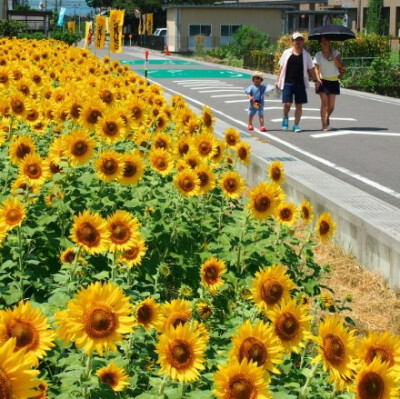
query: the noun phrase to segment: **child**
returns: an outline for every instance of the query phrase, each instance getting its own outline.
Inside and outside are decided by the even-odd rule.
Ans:
[[[253,84],[248,87],[245,91],[250,101],[248,115],[249,115],[248,122],[248,130],[254,130],[253,123],[252,125],[254,115],[258,112],[260,124],[260,132],[266,132],[267,130],[264,126],[264,118],[263,114],[264,108],[264,97],[266,86],[260,83],[263,81],[263,76],[262,72],[257,71],[253,73],[252,78]]]

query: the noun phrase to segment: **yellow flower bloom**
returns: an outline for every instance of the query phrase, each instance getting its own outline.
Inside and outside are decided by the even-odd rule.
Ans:
[[[247,206],[250,211],[252,215],[255,219],[266,219],[270,217],[275,215],[278,207],[282,200],[282,192],[279,186],[273,183],[264,182],[257,185],[250,193],[250,201]]]
[[[172,326],[176,328],[179,324],[186,324],[190,319],[192,315],[191,309],[191,305],[189,301],[180,299],[176,299],[169,302],[165,303],[161,306],[160,311],[160,318],[157,324],[157,330],[161,332],[168,330]]]
[[[204,165],[198,165],[194,170],[200,182],[200,187],[199,194],[204,194],[214,189],[215,185],[215,176],[213,172],[208,166]]]
[[[18,199],[14,198],[8,198],[0,207],[0,220],[2,220],[7,230],[9,230],[17,226],[21,226],[22,222],[26,219],[26,211],[25,207]]]
[[[31,137],[27,136],[19,136],[10,146],[9,153],[10,159],[13,164],[18,164],[28,155],[36,152],[36,146]]]
[[[151,168],[160,174],[160,175],[165,176],[171,173],[173,169],[174,163],[173,159],[170,153],[164,149],[158,148],[160,149],[154,149],[150,151],[149,156],[149,160]]]
[[[219,184],[221,188],[224,195],[229,198],[234,199],[238,199],[244,191],[244,186],[245,182],[238,172],[232,171],[227,171],[221,176]]]
[[[107,111],[97,120],[95,131],[98,138],[106,144],[111,145],[120,141],[124,139],[126,134],[125,126],[123,120],[117,115],[115,111]]]
[[[138,304],[135,308],[136,320],[137,324],[141,325],[143,328],[147,329],[152,328],[156,328],[157,323],[159,318],[159,305],[151,296]]]
[[[240,162],[241,162],[246,165],[248,165],[250,162],[250,146],[247,142],[241,141],[237,144],[236,149],[236,155]]]
[[[215,121],[210,107],[206,106],[203,106],[201,118],[202,125],[203,124],[207,130],[211,130]]]
[[[228,146],[232,148],[235,148],[240,141],[240,135],[238,131],[236,129],[232,128],[229,128],[225,130],[225,141]]]
[[[311,223],[313,219],[313,207],[311,203],[309,201],[303,200],[301,203],[300,207],[302,220],[306,222],[307,223]]]
[[[279,224],[288,226],[292,226],[297,222],[299,215],[299,211],[295,204],[290,202],[283,202],[278,205],[276,213],[276,219]]]
[[[336,227],[336,225],[331,216],[329,212],[323,212],[319,217],[316,226],[316,230],[318,239],[323,242],[327,242],[332,238],[335,233]]]
[[[207,289],[214,295],[218,290],[224,283],[224,279],[223,281],[222,276],[226,271],[225,261],[215,258],[217,257],[212,257],[204,262],[201,267],[201,280],[203,285]]]
[[[203,300],[201,300],[195,305],[195,309],[198,316],[203,320],[208,319],[211,317],[213,310],[213,308],[211,304]]]
[[[193,138],[193,148],[202,159],[209,159],[213,157],[216,151],[216,147],[215,136],[211,133],[206,132],[195,135]]]
[[[121,155],[121,161],[123,164],[123,171],[122,176],[117,181],[122,185],[129,185],[138,183],[143,176],[144,171],[145,167],[141,156],[138,151],[133,153],[125,153]]]
[[[284,167],[282,162],[280,161],[274,161],[269,164],[268,169],[268,175],[270,180],[278,184],[282,184],[283,183],[285,178],[284,175]]]
[[[105,110],[105,104],[101,101],[94,100],[96,101],[91,101],[87,103],[83,104],[79,114],[79,123],[84,127],[88,129],[94,130],[101,117],[102,117]]]
[[[124,391],[125,387],[129,385],[128,381],[129,377],[125,372],[124,369],[118,366],[115,363],[111,362],[107,366],[100,369],[96,373],[102,383],[107,384],[111,387],[114,392],[119,392]]]
[[[128,212],[123,210],[118,210],[112,215],[108,217],[107,222],[107,229],[109,233],[110,241],[110,246],[109,250],[112,252],[125,251],[131,248],[135,243],[139,237],[138,232],[139,225],[139,221]]]
[[[76,131],[72,131],[69,135],[65,136],[60,144],[60,149],[65,156],[69,158],[72,166],[84,165],[90,161],[94,154],[96,143],[94,139],[90,136],[86,130],[80,130]]]
[[[98,157],[94,162],[94,167],[100,180],[107,182],[110,182],[116,180],[120,180],[124,172],[122,159],[121,154],[115,151],[109,150],[100,153]]]
[[[183,196],[189,197],[197,195],[200,193],[200,180],[197,175],[193,170],[189,169],[184,169],[177,173],[174,177],[174,182],[175,186]]]
[[[21,177],[26,178],[27,182],[33,185],[42,185],[45,181],[48,175],[49,171],[49,167],[46,161],[41,158],[39,154],[35,153],[31,153],[24,157],[24,158],[19,164],[19,172]]]
[[[118,263],[123,265],[127,265],[131,267],[137,266],[141,264],[143,258],[146,253],[147,249],[145,242],[140,236],[137,236],[134,242],[131,247],[122,252],[118,256]]]

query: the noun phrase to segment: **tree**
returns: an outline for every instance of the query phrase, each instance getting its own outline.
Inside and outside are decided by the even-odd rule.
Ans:
[[[368,4],[366,25],[367,33],[372,33],[381,34],[383,31],[383,19],[382,14],[383,4],[383,0],[369,0]]]
[[[112,0],[86,0],[87,5],[92,8],[106,8],[111,7]]]
[[[247,52],[251,50],[263,50],[269,46],[269,37],[266,33],[260,32],[255,26],[249,26],[245,25],[240,27],[234,34],[232,40],[230,44],[232,51],[236,57],[241,58]]]

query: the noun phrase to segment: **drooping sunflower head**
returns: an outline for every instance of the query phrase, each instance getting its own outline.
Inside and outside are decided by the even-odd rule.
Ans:
[[[143,176],[145,166],[143,162],[143,159],[139,152],[132,153],[125,153],[121,155],[121,161],[123,164],[123,171],[122,176],[117,181],[122,185],[130,185],[138,183]]]
[[[281,184],[283,183],[285,178],[284,171],[284,167],[282,162],[280,161],[274,161],[269,164],[268,169],[268,176],[271,181],[277,183],[277,184]]]
[[[46,160],[42,159],[39,154],[35,153],[31,153],[24,157],[24,159],[20,162],[19,167],[19,171],[20,175],[24,178],[31,184],[38,185],[42,185],[45,181],[48,175],[49,167]]]
[[[255,278],[252,282],[252,289],[251,289],[253,300],[260,311],[270,309],[279,304],[284,300],[290,300],[290,291],[295,288],[295,285],[287,273],[287,269],[282,265],[275,265],[264,269],[260,269],[260,271],[256,273]]]
[[[248,206],[247,206],[250,211],[252,215],[255,219],[266,219],[276,214],[277,207],[278,207],[281,201],[282,196],[281,191],[279,186],[273,183],[263,182],[254,187],[250,194],[250,200]]]
[[[9,152],[11,163],[18,164],[28,155],[36,152],[36,146],[31,137],[27,136],[19,136],[10,146]]]
[[[334,236],[336,228],[336,225],[331,216],[329,212],[323,212],[319,217],[316,226],[316,231],[318,239],[322,242],[329,242],[330,239]]]
[[[186,155],[189,151],[193,143],[190,137],[186,136],[182,136],[176,141],[175,146],[175,157],[180,158]]]
[[[313,208],[312,204],[308,201],[307,200],[303,200],[301,203],[300,207],[301,215],[302,220],[307,223],[311,223],[313,219]]]
[[[232,199],[236,199],[240,197],[244,190],[244,186],[245,182],[238,172],[232,171],[227,171],[221,176],[219,184],[222,190],[223,194],[227,197]]]
[[[293,352],[298,353],[300,352],[300,348],[305,346],[305,341],[311,339],[310,326],[311,315],[309,317],[308,308],[304,305],[297,305],[295,300],[288,301],[282,301],[280,305],[267,312],[268,317],[272,322],[275,334],[280,340],[282,345],[287,353]]]
[[[258,367],[256,363],[248,362],[247,358],[244,358],[240,364],[236,358],[223,367],[219,365],[218,370],[214,375],[214,393],[218,399],[271,399],[272,397],[268,387],[270,383],[270,379],[266,369],[262,367]]]
[[[122,265],[126,265],[132,267],[140,265],[145,254],[146,254],[147,248],[143,239],[139,236],[135,235],[135,240],[131,246],[131,247],[122,252],[118,256],[118,263]]]
[[[186,168],[179,172],[174,176],[174,182],[175,186],[183,196],[189,197],[197,195],[200,193],[200,181],[197,174],[193,170]]]
[[[205,368],[203,364],[204,360],[204,353],[206,349],[206,340],[200,333],[198,329],[196,330],[187,323],[183,325],[179,324],[176,328],[172,326],[164,331],[160,337],[155,351],[158,355],[158,362],[161,366],[160,372],[170,376],[174,381],[189,382],[198,380],[200,376],[200,371]]]
[[[276,212],[276,219],[280,225],[292,226],[297,222],[299,215],[299,211],[295,204],[290,202],[283,202],[278,205]]]
[[[214,164],[216,165],[220,163],[224,157],[225,155],[225,144],[222,140],[216,139],[215,148],[215,152],[211,159]]]
[[[212,304],[207,301],[203,300],[200,300],[196,303],[195,308],[196,313],[201,319],[205,320],[210,318],[213,312],[213,308]]]
[[[245,323],[240,326],[237,333],[232,340],[233,347],[230,353],[231,358],[236,358],[239,363],[244,359],[254,362],[257,366],[267,368],[268,371],[280,374],[280,372],[275,365],[283,363],[283,349],[278,338],[274,334],[272,327],[262,321],[259,322],[253,327],[248,319]]]
[[[98,158],[94,162],[94,167],[100,180],[108,182],[121,179],[124,171],[122,159],[120,154],[116,151],[112,150],[108,150],[100,152]]]
[[[125,373],[124,369],[116,365],[115,363],[111,362],[107,366],[97,370],[96,374],[99,378],[102,383],[109,385],[114,392],[122,392],[129,384],[128,382],[129,376]]]
[[[165,176],[171,173],[173,169],[174,163],[173,158],[169,152],[163,149],[159,148],[160,149],[154,149],[150,151],[149,156],[150,167],[158,173],[163,176]]]
[[[86,354],[91,354],[95,349],[101,357],[104,351],[110,350],[117,351],[116,342],[122,342],[124,335],[132,332],[135,320],[131,315],[132,311],[132,307],[129,301],[129,297],[125,296],[121,288],[111,283],[105,283],[97,282],[91,284],[86,288],[82,288],[67,305],[67,310],[58,312],[55,316],[55,320],[58,325],[58,334],[60,339],[69,342],[74,342],[77,347],[84,350]]]
[[[162,305],[160,311],[160,318],[157,324],[157,330],[162,332],[168,330],[172,326],[176,328],[179,324],[185,324],[191,319],[192,315],[191,309],[191,305],[189,301],[181,299],[176,299],[169,302],[167,302]]]
[[[114,214],[110,215],[107,221],[107,229],[109,233],[110,241],[110,251],[113,252],[124,251],[130,249],[134,245],[138,238],[138,229],[140,224],[138,220],[132,215],[128,212],[123,210],[117,210]]]
[[[212,257],[204,262],[201,267],[201,272],[200,270],[202,284],[203,284],[205,288],[209,290],[214,295],[218,290],[224,283],[222,276],[226,271],[226,266],[224,261],[215,257]]]
[[[156,328],[157,323],[159,318],[159,305],[151,296],[138,304],[135,308],[136,320],[137,324],[141,325],[144,329],[152,328]]]
[[[74,242],[89,254],[94,254],[103,252],[108,249],[110,241],[106,221],[98,214],[86,210],[77,216],[74,216],[74,223],[70,237],[73,242]]]
[[[17,306],[12,309],[2,310],[0,313],[0,346],[5,344],[9,339],[14,338],[16,339],[15,351],[24,350],[24,357],[29,358],[31,365],[38,365],[39,359],[43,358],[50,349],[54,346],[53,342],[54,334],[50,327],[45,316],[43,316],[39,309],[32,308],[31,303],[21,301]]]
[[[215,121],[210,107],[206,106],[204,106],[202,111],[201,120],[202,124],[204,125],[206,129],[211,130],[213,125]]]
[[[240,162],[241,162],[246,165],[248,165],[250,162],[250,146],[247,142],[241,141],[237,144],[236,149],[236,155]]]
[[[225,132],[225,141],[228,146],[232,148],[235,148],[240,141],[240,135],[238,131],[236,129],[232,128],[228,128]]]
[[[22,222],[26,219],[26,208],[18,199],[14,198],[7,198],[0,207],[0,219],[3,223],[7,230],[9,230],[17,226],[21,226]]]
[[[72,166],[83,165],[89,162],[93,156],[95,151],[96,143],[94,139],[88,135],[87,130],[72,131],[69,135],[63,137],[61,144],[62,151],[64,152],[65,156],[69,158]]]

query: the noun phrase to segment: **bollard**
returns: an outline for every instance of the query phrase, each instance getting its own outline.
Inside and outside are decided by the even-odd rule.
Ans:
[[[165,55],[168,56],[170,55],[168,45],[166,45],[165,48]]]

